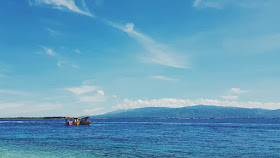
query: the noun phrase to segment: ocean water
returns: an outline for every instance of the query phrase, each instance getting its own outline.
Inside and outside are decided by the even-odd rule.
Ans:
[[[0,157],[26,157],[30,158],[35,157],[119,157],[280,157],[280,119],[93,119],[91,126],[64,126],[64,120],[0,120]]]

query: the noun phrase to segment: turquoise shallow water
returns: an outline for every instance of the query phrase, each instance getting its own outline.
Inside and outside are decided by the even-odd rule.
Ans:
[[[64,126],[64,120],[0,120],[0,157],[100,157],[280,157],[280,119],[93,119],[91,126]]]

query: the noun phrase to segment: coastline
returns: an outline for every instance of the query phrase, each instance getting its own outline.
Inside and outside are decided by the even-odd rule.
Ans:
[[[280,117],[208,117],[210,118],[206,117],[95,117],[95,119],[280,119]],[[20,120],[41,119],[53,119],[55,120],[64,119],[67,117],[61,116],[56,116],[54,117],[4,117],[0,118],[0,120],[18,120],[18,119]]]
[[[64,119],[67,117],[61,116],[57,116],[53,117],[6,117],[0,118],[0,120],[7,119]]]

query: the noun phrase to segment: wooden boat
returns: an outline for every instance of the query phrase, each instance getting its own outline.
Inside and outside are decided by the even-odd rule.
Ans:
[[[89,125],[91,122],[90,117],[84,117],[80,119],[81,118],[74,117],[76,118],[68,117],[65,119],[65,123],[67,126],[76,125]]]
[[[89,125],[91,122],[90,117],[83,117],[82,119],[81,117],[80,125]]]
[[[74,119],[73,125],[80,125],[80,119],[76,117]]]

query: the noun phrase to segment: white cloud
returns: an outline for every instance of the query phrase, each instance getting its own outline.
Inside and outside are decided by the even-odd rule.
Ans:
[[[90,96],[84,96],[80,97],[80,101],[83,102],[93,103],[100,102],[104,102],[106,100],[104,96],[100,95],[92,95]]]
[[[223,98],[229,100],[234,100],[238,99],[238,96],[226,95],[228,96],[220,96]]]
[[[171,78],[163,76],[152,76],[153,79],[163,80],[170,81],[178,81],[178,79]]]
[[[198,100],[184,99],[164,98],[160,99],[144,100],[139,99],[137,100],[128,99],[124,99],[121,103],[117,104],[118,105],[112,108],[119,109],[130,109],[146,107],[164,107],[177,108],[189,106],[202,105],[209,105],[222,106],[232,107],[253,108],[274,109],[280,109],[280,103],[266,102],[268,103],[254,102],[250,101],[246,102],[228,101],[224,101],[213,99],[196,99]]]
[[[105,108],[94,108],[92,109],[87,109],[83,111],[85,115],[94,115],[103,114],[99,111],[101,111]]]
[[[104,96],[105,94],[103,90],[99,90],[96,92],[100,95]]]
[[[143,45],[145,49],[149,52],[148,56],[143,58],[144,61],[154,63],[171,67],[180,68],[188,68],[186,61],[186,57],[175,52],[170,50],[167,45],[160,44],[158,43],[148,36],[140,33],[134,30],[134,24],[132,23],[127,23],[126,25],[122,25],[114,23],[110,21],[105,21],[105,23],[122,31],[127,33],[129,35],[135,39],[141,44]]]
[[[51,56],[55,56],[56,54],[52,49],[42,46],[41,46],[45,51],[45,53]]]
[[[65,89],[77,95],[79,95],[95,91],[99,88],[95,86],[80,86],[82,87],[77,87],[67,88]]]
[[[33,94],[29,92],[27,92],[14,90],[2,89],[0,89],[0,94],[16,95],[21,96],[28,96]]]
[[[102,102],[106,101],[106,99],[105,94],[103,90],[99,90],[98,89],[97,94],[85,96],[83,96],[79,98],[81,102],[86,102],[91,103]]]
[[[229,89],[230,94],[231,93],[234,93],[239,94],[246,93],[249,91],[245,90],[241,90],[240,88],[233,88]]]
[[[37,5],[47,5],[51,6],[56,9],[63,10],[67,10],[78,13],[92,17],[94,17],[94,15],[88,11],[87,7],[83,0],[80,1],[84,9],[85,10],[82,10],[76,5],[75,0],[35,0],[33,1],[29,1],[30,6]]]

